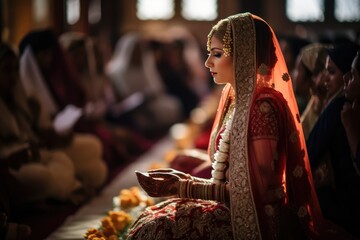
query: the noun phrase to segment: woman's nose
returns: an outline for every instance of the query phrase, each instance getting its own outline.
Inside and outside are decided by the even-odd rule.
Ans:
[[[210,68],[210,58],[209,60],[210,56],[208,56],[204,64],[206,68]]]

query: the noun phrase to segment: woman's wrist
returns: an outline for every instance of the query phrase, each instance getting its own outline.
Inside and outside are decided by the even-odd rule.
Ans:
[[[209,200],[213,200],[226,203],[229,199],[228,195],[227,184],[225,183],[216,184],[209,181],[203,182],[198,182],[187,179],[188,180],[180,180],[180,182],[178,192],[178,196],[182,198],[191,198]]]

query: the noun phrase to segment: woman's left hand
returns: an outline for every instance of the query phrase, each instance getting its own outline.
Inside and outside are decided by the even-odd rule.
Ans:
[[[170,173],[166,172],[161,173],[153,174],[144,173],[136,171],[136,175],[138,179],[138,181],[141,187],[146,191],[149,196],[154,197],[164,197],[177,195],[180,182],[180,177]]]

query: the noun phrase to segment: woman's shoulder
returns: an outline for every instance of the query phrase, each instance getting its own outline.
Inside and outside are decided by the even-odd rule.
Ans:
[[[265,106],[270,105],[273,109],[277,109],[283,105],[286,101],[281,93],[276,90],[272,88],[262,88],[256,92],[254,97],[253,106]]]

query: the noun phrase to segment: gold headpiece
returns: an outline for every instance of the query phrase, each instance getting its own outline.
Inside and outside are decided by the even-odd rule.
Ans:
[[[224,55],[226,56],[230,56],[232,52],[232,43],[231,28],[231,24],[229,20],[226,27],[226,30],[223,39],[222,38],[223,43],[223,47]]]
[[[224,55],[226,56],[230,56],[232,53],[232,40],[231,29],[232,27],[230,22],[228,18],[228,21],[226,27],[225,33],[222,40],[223,46]],[[209,34],[208,36],[207,45],[207,50],[210,51],[211,49],[211,39],[217,30],[216,28],[213,28]]]

